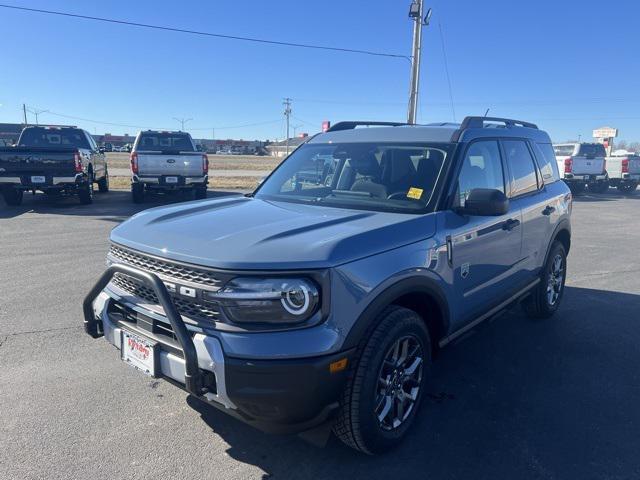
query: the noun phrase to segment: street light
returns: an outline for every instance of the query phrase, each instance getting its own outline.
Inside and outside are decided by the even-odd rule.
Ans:
[[[44,110],[32,108],[26,108],[26,110],[35,115],[35,122],[36,125],[40,125],[39,124],[38,118],[40,114],[49,112],[49,110]]]
[[[173,117],[173,119],[181,123],[181,131],[184,131],[184,125],[189,121],[193,120],[193,118],[181,118]]]

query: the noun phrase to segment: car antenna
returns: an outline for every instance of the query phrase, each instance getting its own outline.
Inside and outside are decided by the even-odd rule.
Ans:
[[[485,112],[484,117],[488,117],[487,116],[489,112],[490,108],[487,108]]]

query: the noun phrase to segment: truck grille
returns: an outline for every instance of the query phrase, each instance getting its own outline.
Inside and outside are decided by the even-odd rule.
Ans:
[[[190,300],[174,296],[171,296],[174,304],[179,313],[194,320],[205,320],[211,322],[215,322],[220,321],[220,313],[215,305],[205,305],[194,300]],[[152,304],[158,304],[158,299],[154,291],[139,281],[127,275],[116,273],[112,280],[112,284],[132,295],[145,301]]]
[[[112,245],[109,252],[109,256],[122,263],[137,267],[142,270],[155,273],[166,277],[206,286],[220,288],[222,281],[216,273],[211,271],[181,264],[167,261],[135,252],[113,245]]]

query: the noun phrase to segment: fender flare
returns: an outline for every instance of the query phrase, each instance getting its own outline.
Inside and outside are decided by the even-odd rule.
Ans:
[[[370,333],[376,325],[376,319],[383,310],[395,301],[405,295],[415,293],[422,293],[431,297],[439,308],[441,315],[441,322],[439,336],[443,338],[449,332],[450,318],[450,311],[446,297],[442,289],[435,280],[418,276],[403,279],[389,286],[377,294],[360,315],[350,330],[344,342],[344,349],[358,347],[364,339],[369,337]],[[432,342],[437,343],[441,338],[432,338]],[[435,332],[430,332],[433,336]]]
[[[571,225],[569,220],[565,218],[565,219],[561,220],[554,230],[550,241],[547,246],[544,259],[543,268],[545,264],[546,265],[551,248],[553,244],[556,240],[558,236],[562,231],[566,231],[571,239]],[[566,254],[570,253],[568,248]]]

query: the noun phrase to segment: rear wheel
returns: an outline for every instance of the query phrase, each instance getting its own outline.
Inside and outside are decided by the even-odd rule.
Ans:
[[[208,186],[204,185],[203,186],[199,186],[195,188],[195,199],[199,200],[207,198],[207,187]]]
[[[618,190],[622,193],[627,194],[634,193],[637,188],[639,183],[637,182],[628,182],[630,183],[626,183],[618,185]]]
[[[363,347],[359,361],[354,367],[341,401],[341,409],[333,429],[335,434],[347,445],[368,454],[382,453],[398,445],[402,440],[413,423],[425,388],[427,367],[430,361],[430,337],[424,322],[415,311],[392,305],[379,316],[379,323]]]
[[[85,205],[93,203],[93,192],[94,194],[93,181],[89,180],[79,186],[78,195],[81,204]]]
[[[532,318],[546,318],[550,317],[557,311],[563,296],[566,277],[566,252],[564,247],[560,242],[556,241],[552,246],[545,266],[542,273],[541,281],[528,298],[523,303],[523,307],[528,316]]]
[[[583,183],[573,183],[573,182],[568,184],[570,190],[573,195],[578,195],[584,192],[586,187],[587,186]]]
[[[2,191],[3,196],[5,201],[7,205],[14,206],[18,206],[22,203],[23,197],[23,191],[12,187],[5,187]]]
[[[98,181],[98,189],[100,193],[107,193],[109,190],[109,177],[108,170],[105,170],[105,174],[104,177],[99,180]]]
[[[144,199],[145,192],[144,191],[144,184],[140,183],[133,183],[131,187],[132,197],[133,202],[136,203],[143,203]]]
[[[592,191],[599,194],[605,193],[608,191],[609,187],[609,182],[610,181],[606,180],[589,186],[590,191]]]

